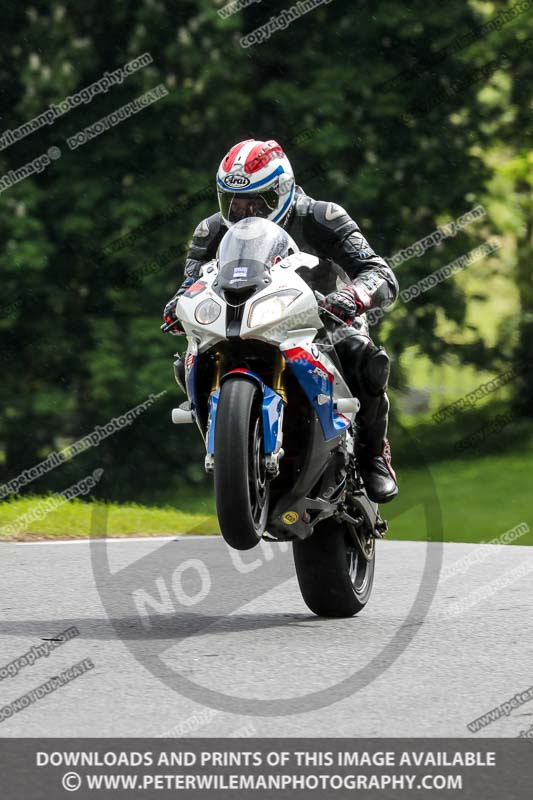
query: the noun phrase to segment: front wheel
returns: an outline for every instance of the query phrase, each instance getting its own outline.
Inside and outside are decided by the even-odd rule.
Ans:
[[[327,519],[317,525],[312,535],[307,539],[293,543],[293,553],[298,581],[303,598],[309,609],[320,617],[350,617],[361,611],[369,600],[373,583],[375,563],[375,540],[368,542],[368,559],[363,557],[350,534],[346,524],[340,524],[331,519]]]
[[[268,516],[269,488],[265,466],[261,410],[262,406],[262,394],[257,384],[252,380],[238,377],[227,380],[221,386],[216,418],[214,480],[216,506],[219,523],[223,537],[230,546],[239,550],[250,549],[258,544],[264,532]]]

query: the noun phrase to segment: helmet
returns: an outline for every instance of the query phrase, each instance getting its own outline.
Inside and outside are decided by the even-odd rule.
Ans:
[[[294,201],[295,185],[293,170],[281,146],[275,140],[261,141],[250,139],[234,145],[221,162],[217,175],[217,188],[220,212],[227,227],[247,217],[259,217],[270,220],[283,226]]]

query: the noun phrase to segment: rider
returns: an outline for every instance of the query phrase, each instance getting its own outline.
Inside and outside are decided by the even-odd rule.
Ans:
[[[250,139],[233,146],[222,161],[217,174],[217,187],[220,211],[203,220],[195,229],[185,264],[185,280],[178,291],[165,307],[163,318],[166,324],[176,322],[176,300],[198,278],[201,265],[215,257],[219,244],[229,227],[246,217],[261,217],[275,222],[286,230],[302,250],[320,257],[320,266],[311,272],[308,283],[325,293],[324,307],[350,325],[349,334],[335,346],[350,390],[360,400],[358,457],[367,494],[375,502],[384,503],[393,499],[398,491],[395,474],[392,468],[389,443],[386,438],[389,406],[386,391],[390,366],[389,357],[383,348],[375,345],[369,336],[365,311],[390,306],[398,295],[398,284],[393,272],[384,259],[374,253],[355,222],[343,208],[333,203],[311,199],[295,182],[291,165],[280,145],[275,140],[261,141]],[[335,287],[340,266],[352,282],[340,291]]]

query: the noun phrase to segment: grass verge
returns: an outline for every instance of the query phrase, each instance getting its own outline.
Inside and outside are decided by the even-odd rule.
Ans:
[[[459,542],[487,542],[524,521],[533,529],[533,504],[531,500],[531,471],[532,459],[529,454],[519,453],[476,459],[457,459],[431,464],[430,471],[437,499],[434,511],[442,513],[445,540]],[[134,504],[107,504],[108,518],[107,535],[117,537],[142,535],[149,536],[182,533],[208,534],[218,532],[212,496],[196,500],[195,508],[182,511],[169,507],[150,507]],[[27,515],[36,511],[44,497],[23,497],[0,502],[0,540],[88,538],[95,504],[74,500],[34,521],[29,521]],[[409,467],[399,474],[401,496],[388,508],[383,506],[383,514],[391,519],[388,539],[423,540],[427,538],[427,528],[422,500],[428,485],[428,474]],[[533,530],[515,541],[521,545],[533,545]]]

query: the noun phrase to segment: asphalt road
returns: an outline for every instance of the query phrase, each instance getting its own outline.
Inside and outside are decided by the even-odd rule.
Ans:
[[[516,546],[490,549],[464,544],[429,545],[411,542],[379,542],[374,592],[366,609],[356,618],[344,620],[317,619],[304,607],[294,575],[291,553],[267,544],[234,561],[219,537],[185,537],[170,539],[58,543],[1,543],[2,587],[0,602],[0,677],[6,664],[74,625],[80,634],[0,681],[0,709],[80,661],[89,658],[95,667],[0,722],[0,736],[373,736],[468,736],[467,723],[533,685],[532,572],[521,572],[521,564],[532,565],[531,548]],[[516,736],[533,724],[533,699],[483,728],[477,736]],[[438,566],[442,555],[445,570],[460,559],[463,572],[451,577]],[[226,710],[209,708],[207,697]]]

